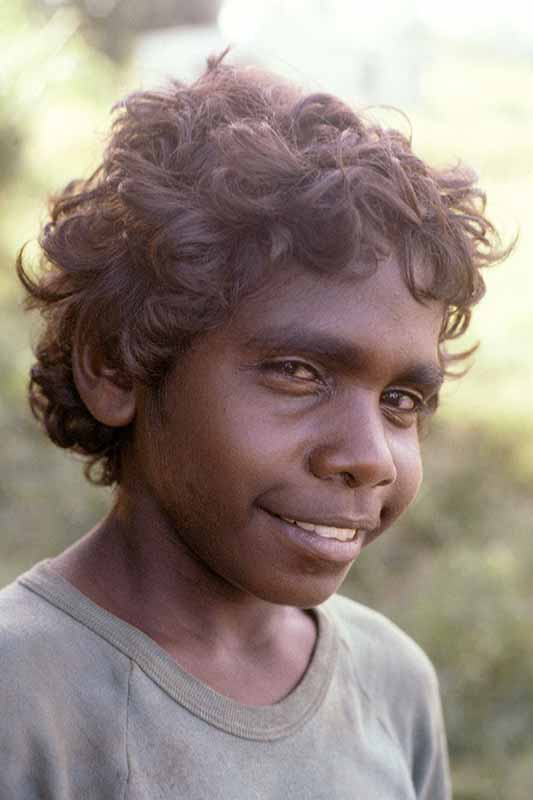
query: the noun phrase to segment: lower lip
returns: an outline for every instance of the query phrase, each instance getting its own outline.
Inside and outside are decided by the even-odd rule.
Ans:
[[[264,509],[260,509],[275,525],[277,533],[282,533],[292,544],[321,560],[342,564],[348,564],[357,558],[363,547],[366,534],[361,531],[352,540],[344,541],[322,537],[311,531],[307,531],[272,514]]]

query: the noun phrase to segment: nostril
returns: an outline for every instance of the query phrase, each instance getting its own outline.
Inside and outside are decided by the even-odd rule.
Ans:
[[[357,487],[358,483],[355,477],[349,472],[344,472],[340,473],[344,481],[348,487],[352,489]]]
[[[341,476],[348,488],[354,489],[361,485],[361,481],[358,481],[356,477],[350,472],[345,471],[341,473]],[[389,476],[373,484],[377,487],[384,487],[389,486],[394,483],[395,477]]]

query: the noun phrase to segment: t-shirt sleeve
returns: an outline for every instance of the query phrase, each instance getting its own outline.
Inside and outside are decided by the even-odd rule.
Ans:
[[[402,757],[404,768],[408,771],[417,800],[451,800],[451,786],[446,738],[438,680],[434,667],[422,649],[392,622],[376,612],[337,595],[333,608],[345,646],[346,653],[350,653],[356,679],[371,708]]]
[[[22,695],[16,696],[16,689],[7,686],[0,680],[0,694],[2,701],[2,711],[0,722],[0,798],[20,797],[26,800],[38,800],[42,798],[58,799],[68,797],[60,783],[65,780],[63,759],[53,728],[53,719],[48,716],[40,704],[33,702],[31,698],[24,702]]]
[[[451,800],[451,789],[447,745],[438,683],[434,670],[430,665],[426,665],[426,680],[417,688],[425,690],[419,693],[414,705],[416,714],[413,720],[412,741],[412,758],[411,765],[413,784],[415,788],[417,800]]]
[[[382,712],[389,731],[402,749],[409,769],[417,800],[451,800],[451,786],[447,746],[439,686],[435,669],[425,653],[407,636],[396,628],[387,650],[386,665],[383,673],[382,696],[387,696],[387,703]]]
[[[122,798],[127,769],[125,750],[125,724],[128,671],[127,659],[121,659],[118,664],[104,651],[107,645],[97,637],[88,636],[77,622],[21,587],[5,590],[0,600],[0,800],[74,800],[93,797]]]

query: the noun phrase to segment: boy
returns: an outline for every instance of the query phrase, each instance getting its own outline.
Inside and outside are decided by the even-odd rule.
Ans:
[[[444,343],[466,331],[472,306],[484,293],[480,267],[496,261],[495,232],[483,214],[483,198],[468,170],[434,171],[414,156],[402,134],[370,125],[335,98],[324,94],[306,96],[273,76],[212,60],[197,83],[133,95],[122,106],[100,168],[89,180],[71,183],[55,201],[41,240],[45,271],[32,279],[19,256],[18,274],[45,322],[29,384],[32,409],[56,444],[86,456],[91,480],[117,488],[110,514],[67,552],[38,565],[0,593],[0,646],[1,650],[0,797],[32,799],[153,798],[438,800],[450,797],[448,767],[437,684],[431,664],[414,643],[383,617],[335,594],[358,554],[399,516],[415,498],[421,479],[419,427],[434,410],[449,360]]]

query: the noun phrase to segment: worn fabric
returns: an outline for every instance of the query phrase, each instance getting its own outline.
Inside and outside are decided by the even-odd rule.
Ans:
[[[241,800],[450,800],[448,768],[438,688],[433,668],[419,647],[386,618],[339,595],[313,610],[320,631],[311,663],[297,687],[283,701],[271,706],[249,708],[219,694],[184,671],[151,638],[97,606],[42,562],[0,593],[0,800]]]

